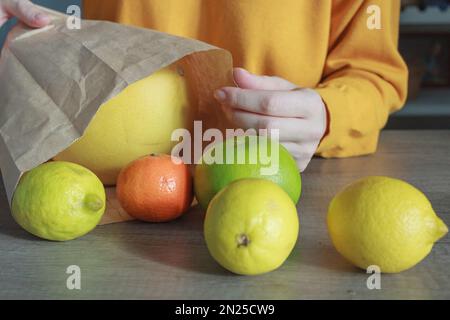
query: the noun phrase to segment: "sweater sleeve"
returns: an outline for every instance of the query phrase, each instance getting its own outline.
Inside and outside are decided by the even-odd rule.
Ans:
[[[324,68],[323,79],[316,89],[321,96],[327,107],[329,116],[328,132],[321,142],[316,154],[325,157],[346,157],[372,153],[376,151],[379,133],[386,123],[389,114],[401,108],[406,98],[408,73],[407,68],[397,49],[400,6],[400,0],[377,0],[355,1],[338,0],[333,2],[332,15],[332,21],[328,54]],[[374,13],[367,8],[380,8],[381,29],[370,29],[367,25]]]

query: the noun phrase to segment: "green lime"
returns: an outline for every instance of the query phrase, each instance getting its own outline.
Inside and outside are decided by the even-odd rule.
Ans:
[[[43,164],[25,173],[20,180],[13,197],[12,206],[12,215],[19,225],[32,234],[45,239],[60,241],[70,240],[81,236],[92,230],[99,222],[105,210],[105,191],[103,185],[96,175],[84,167],[70,162],[56,161]]]
[[[202,207],[206,209],[212,198],[223,188],[233,181],[245,178],[260,178],[269,180],[279,185],[290,197],[294,203],[297,203],[301,193],[301,177],[295,161],[291,155],[282,145],[275,141],[262,136],[237,136],[215,144],[214,146],[206,150],[202,158],[202,162],[196,166],[195,170],[194,185],[196,197]]]

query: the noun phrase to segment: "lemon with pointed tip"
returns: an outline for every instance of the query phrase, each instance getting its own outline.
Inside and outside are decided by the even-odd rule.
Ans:
[[[448,232],[448,228],[444,223],[435,213],[429,201],[422,192],[404,181],[387,177],[371,176],[352,183],[334,197],[330,204],[327,218],[329,233],[333,243],[339,253],[356,266],[366,270],[369,265],[377,265],[383,273],[396,273],[409,269],[425,258],[431,250],[434,243]]]
[[[89,170],[79,165],[69,162],[55,161],[42,164],[23,175],[14,193],[12,204],[12,214],[17,223],[27,231],[41,238],[58,241],[64,241],[77,238],[91,231],[99,222],[105,210],[105,192],[102,182]]]
[[[220,191],[211,201],[208,207],[204,223],[204,234],[208,249],[215,260],[226,269],[237,274],[248,275],[256,275],[272,271],[281,266],[288,257],[296,243],[299,230],[299,222],[296,208],[290,196],[277,184],[269,180],[258,178],[248,178],[234,181]]]

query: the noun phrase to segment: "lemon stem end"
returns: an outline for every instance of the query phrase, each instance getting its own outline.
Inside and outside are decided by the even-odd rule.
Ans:
[[[245,234],[239,234],[237,237],[236,242],[237,240],[237,247],[240,248],[242,246],[247,247],[249,245],[250,241],[249,237]]]
[[[437,241],[447,234],[448,232],[448,228],[444,222],[439,218],[436,219],[435,236],[435,241]]]
[[[90,194],[85,197],[85,204],[89,209],[93,211],[97,211],[103,208],[104,204],[104,202],[100,197],[96,195]]]

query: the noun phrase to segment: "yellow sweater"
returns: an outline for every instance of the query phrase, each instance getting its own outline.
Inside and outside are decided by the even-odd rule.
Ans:
[[[400,0],[173,0],[84,0],[85,17],[89,19],[107,20],[154,29],[173,34],[198,39],[229,50],[233,55],[235,66],[243,67],[255,73],[282,77],[302,87],[315,88],[322,97],[329,111],[329,132],[320,144],[317,154],[326,157],[342,157],[373,153],[376,149],[379,132],[386,123],[389,113],[399,109],[404,104],[407,82],[407,69],[397,50]],[[367,21],[372,15],[366,10],[372,3],[381,7],[381,29],[368,30]]]

